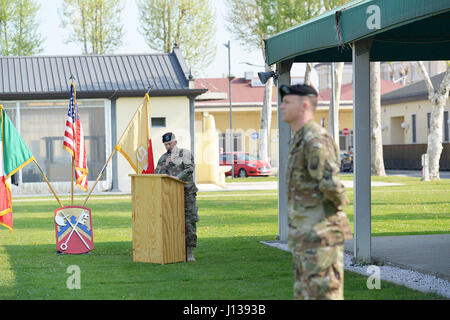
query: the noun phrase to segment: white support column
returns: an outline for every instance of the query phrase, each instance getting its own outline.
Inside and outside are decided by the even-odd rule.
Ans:
[[[189,124],[190,130],[190,148],[191,152],[194,157],[194,163],[195,161],[195,111],[195,97],[190,95],[189,100],[189,120],[190,126]],[[195,184],[197,182],[196,175],[196,170],[194,165],[194,171],[193,175]]]
[[[277,117],[279,141],[278,148],[279,152],[278,159],[279,157],[278,170],[278,240],[282,242],[287,242],[288,228],[287,194],[286,181],[287,160],[289,152],[291,136],[291,130],[289,125],[282,121],[279,106],[281,103],[281,99],[278,94],[278,102]],[[278,81],[277,90],[282,84],[290,85],[290,72],[292,65],[292,61],[283,61],[277,65]]]
[[[339,112],[336,107],[335,102],[336,102],[335,85],[335,64],[333,61],[331,64],[331,91],[329,109],[328,131],[329,133],[333,138],[337,146],[338,144],[339,146]]]
[[[355,42],[353,46],[353,88],[354,106],[353,110],[354,136],[354,260],[363,263],[371,263],[371,169],[370,113],[370,53],[371,39]]]

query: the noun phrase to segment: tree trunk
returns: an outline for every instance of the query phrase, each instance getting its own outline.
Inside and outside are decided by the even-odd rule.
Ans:
[[[342,78],[342,74],[344,63],[340,61],[339,63],[335,63],[334,74],[330,75],[334,78],[334,111],[331,107],[331,103],[332,95],[330,95],[330,99],[329,122],[329,128],[330,126],[330,122],[333,121],[333,124],[331,124],[331,128],[334,128],[333,132],[329,132],[333,137],[338,150],[340,150],[340,141],[339,126],[340,122],[339,118],[340,100],[341,88]]]
[[[312,68],[312,63],[306,63],[305,73],[304,78],[304,84],[311,85],[311,81],[310,79]]]
[[[430,121],[430,131],[428,137],[427,153],[429,160],[429,174],[430,180],[440,180],[439,171],[439,163],[443,148],[442,143],[443,138],[442,135],[443,115],[444,107],[449,99],[450,81],[450,64],[447,64],[447,70],[441,83],[439,90],[435,90],[423,62],[419,61],[418,64],[420,70],[424,78],[428,91],[428,97],[432,106]]]
[[[337,114],[338,124],[338,129],[340,121],[339,119],[340,105],[341,94],[342,76],[344,66],[344,62],[338,62],[340,63],[336,63],[335,72],[335,107]],[[338,150],[340,150],[340,144],[339,137],[336,142]],[[339,129],[338,132],[339,134]]]
[[[4,56],[8,56],[9,54],[8,37],[8,35],[7,22],[5,21],[2,22],[3,24],[4,39],[5,51],[3,53]]]
[[[259,141],[258,156],[261,160],[269,162],[269,143],[271,123],[272,113],[272,101],[273,81],[272,77],[265,83],[264,97],[261,115],[260,130]],[[266,64],[265,71],[273,71],[272,67]]]
[[[370,109],[371,137],[371,175],[380,176],[386,176],[384,164],[381,128],[381,105],[380,98],[381,100],[380,91],[380,62],[372,62],[370,65]]]

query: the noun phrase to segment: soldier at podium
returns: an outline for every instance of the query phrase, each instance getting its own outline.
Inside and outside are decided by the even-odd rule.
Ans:
[[[193,157],[190,151],[186,149],[178,148],[176,138],[174,134],[169,132],[162,136],[162,141],[167,151],[160,158],[157,164],[155,171],[156,174],[166,174],[177,178],[187,183],[184,187],[185,217],[186,254],[187,262],[195,261],[193,251],[197,244],[196,225],[199,219],[198,216],[198,208],[196,205],[196,194],[198,190],[195,184],[193,175],[195,166]]]

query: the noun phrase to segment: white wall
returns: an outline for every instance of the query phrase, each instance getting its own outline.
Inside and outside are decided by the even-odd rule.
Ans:
[[[431,111],[431,102],[427,100],[420,100],[422,101],[417,101],[388,105],[381,105],[382,138],[383,144],[396,144],[400,141],[403,141],[403,137],[398,137],[399,132],[398,123],[396,128],[392,128],[392,123],[396,123],[396,119],[403,117],[406,127],[402,130],[404,135],[404,144],[412,144],[412,114],[416,114],[416,143],[421,144],[426,144],[428,132],[427,127],[427,113]],[[444,109],[444,111],[450,111],[450,99]]]
[[[172,132],[176,135],[179,147],[182,148],[190,149],[189,107],[189,99],[186,97],[150,97],[149,110],[149,117],[166,117],[166,127],[162,128],[158,128],[150,127],[150,134],[152,141],[153,152],[155,167],[161,155],[166,152],[162,140],[162,135],[167,132]],[[116,110],[117,140],[119,140],[139,106],[143,102],[143,98],[119,98],[116,103]],[[120,191],[127,192],[131,192],[131,178],[127,175],[135,173],[125,158],[120,153],[116,153],[118,168],[118,186]]]

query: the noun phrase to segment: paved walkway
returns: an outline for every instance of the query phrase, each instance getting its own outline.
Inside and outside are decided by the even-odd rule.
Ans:
[[[395,236],[373,237],[371,239],[372,257],[387,264],[436,276],[450,281],[450,234],[438,234],[434,235],[415,235]],[[354,247],[354,242],[352,238],[344,243],[344,250],[348,253],[353,255]]]
[[[414,235],[398,236],[372,237],[372,241],[371,245],[373,258],[384,264],[415,271],[425,274],[432,275],[445,280],[450,281],[450,234],[438,234],[434,235]],[[276,241],[262,242],[268,245],[285,251],[289,251],[286,243]],[[353,256],[353,239],[346,241],[344,245],[345,252]]]
[[[400,176],[417,177],[421,177],[421,171],[409,170],[386,170],[386,174],[389,176]],[[439,174],[441,179],[450,179],[450,171],[440,171]]]
[[[266,190],[278,190],[278,181],[262,181],[260,182],[231,182],[227,183],[223,186],[219,186],[214,184],[196,184],[200,192],[206,192],[229,191]],[[400,183],[391,183],[372,181],[371,183],[372,187],[388,186],[403,185]],[[353,188],[353,181],[343,180],[342,182],[346,188]]]

